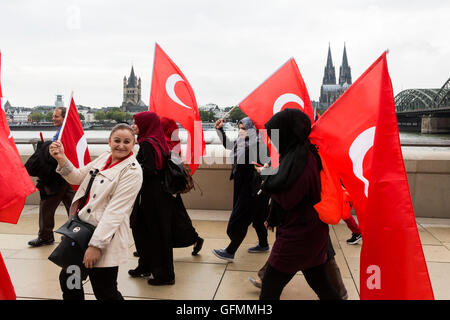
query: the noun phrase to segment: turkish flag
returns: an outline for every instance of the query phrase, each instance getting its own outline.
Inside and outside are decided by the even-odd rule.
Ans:
[[[26,197],[37,190],[34,185],[31,179],[22,163],[21,159],[13,139],[7,122],[6,115],[3,109],[1,83],[0,81],[0,153],[2,157],[0,164],[0,222],[4,222],[16,224],[24,207]],[[0,300],[16,300],[15,292],[1,254],[0,255]],[[1,70],[1,51],[0,53],[0,72]]]
[[[255,126],[260,132],[262,140],[268,144],[271,156],[273,167],[277,167],[279,163],[279,156],[275,149],[267,142],[267,135],[264,128],[265,125],[275,113],[287,108],[299,109],[308,115],[313,125],[314,121],[314,115],[312,106],[306,86],[294,58],[291,58],[273,74],[242,101],[238,105],[244,113],[251,119]]]
[[[7,269],[5,265],[2,257],[0,253],[0,300],[16,300],[16,296],[15,291],[13,286]]]
[[[401,148],[396,117],[393,92],[387,66],[385,52],[322,116],[312,128],[311,141],[319,146],[319,152],[326,157],[333,170],[337,173],[348,192],[357,213],[363,237],[360,265],[360,287],[361,299],[434,299],[433,293],[415,220]]]
[[[155,112],[161,117],[166,117],[174,120],[180,124],[189,133],[186,156],[186,161],[190,168],[193,174],[198,167],[200,162],[200,157],[205,153],[205,145],[202,126],[197,104],[195,97],[194,92],[187,79],[181,71],[176,65],[161,48],[157,43],[155,47],[154,61],[149,110]]]
[[[81,168],[91,161],[88,148],[87,140],[83,130],[82,126],[74,100],[72,96],[69,108],[68,108],[58,139],[63,144],[64,152],[67,157],[76,168]],[[78,186],[71,186],[77,191]]]
[[[5,222],[15,224],[17,223],[24,206],[26,197],[37,190],[34,185],[23,164],[13,139],[7,122],[6,115],[3,109],[3,104],[1,104],[0,117],[0,154],[2,158],[0,165],[0,222]],[[0,84],[0,102],[2,99],[1,82]],[[0,54],[0,69],[1,67],[1,52]]]
[[[307,89],[294,58],[291,58],[273,74],[240,103],[239,106],[246,115],[250,117],[256,128],[263,129],[268,120],[276,113],[286,108],[292,108],[299,109],[308,115],[313,125],[314,117],[312,106]]]

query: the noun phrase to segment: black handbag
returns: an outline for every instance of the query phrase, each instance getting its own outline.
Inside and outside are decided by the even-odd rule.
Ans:
[[[99,170],[97,169],[94,171],[90,171],[91,178],[88,184],[85,195],[81,199],[75,216],[70,217],[67,222],[54,232],[64,235],[62,236],[61,242],[54,250],[48,258],[51,261],[57,265],[65,269],[72,265],[76,265],[83,269],[83,260],[86,249],[87,250],[89,242],[95,230],[95,226],[94,226],[79,219],[78,212],[83,208],[87,201],[92,184]]]
[[[163,188],[166,192],[171,194],[186,193],[190,191],[194,187],[192,178],[189,173],[187,173],[185,168],[181,160],[178,156],[173,153],[169,156],[165,154],[162,148],[156,140],[150,138],[157,144],[162,154],[167,160],[167,164],[163,171]]]

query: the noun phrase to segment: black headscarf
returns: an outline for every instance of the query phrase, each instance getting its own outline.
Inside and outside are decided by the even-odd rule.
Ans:
[[[267,176],[261,188],[266,192],[270,194],[277,193],[284,190],[288,190],[297,180],[303,171],[307,163],[309,152],[310,150],[318,161],[319,172],[322,168],[321,161],[315,146],[311,144],[308,138],[311,131],[311,122],[308,116],[298,109],[286,109],[275,114],[265,125],[268,134],[277,150],[280,155],[280,165],[276,174]],[[276,138],[274,129],[278,129],[278,141]]]

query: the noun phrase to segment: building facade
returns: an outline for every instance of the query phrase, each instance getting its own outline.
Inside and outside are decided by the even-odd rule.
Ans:
[[[121,107],[121,111],[134,113],[148,110],[148,106],[143,103],[141,99],[141,77],[137,78],[134,71],[133,65],[132,67],[130,75],[128,79],[124,75],[123,82],[123,101]]]
[[[339,70],[339,81],[337,84],[336,77],[335,68],[332,61],[331,51],[330,44],[329,47],[327,61],[324,71],[324,75],[322,84],[321,89],[319,101],[319,109],[325,110],[338,99],[341,94],[352,84],[351,69],[348,62],[345,43],[344,45],[342,63]]]

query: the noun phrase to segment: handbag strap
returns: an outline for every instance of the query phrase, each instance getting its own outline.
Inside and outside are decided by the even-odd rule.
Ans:
[[[85,205],[89,196],[90,191],[94,180],[99,171],[99,169],[94,169],[96,170],[92,170],[88,173],[92,176],[91,177],[87,187],[85,194],[80,200],[78,208],[76,212],[76,213],[78,217],[78,213]]]
[[[168,158],[168,157],[167,153],[166,155],[164,151],[157,140],[153,138],[150,137],[145,139],[149,140],[154,141],[160,150],[164,158]],[[170,151],[169,152],[170,154]]]

